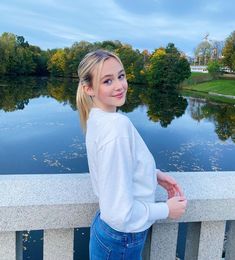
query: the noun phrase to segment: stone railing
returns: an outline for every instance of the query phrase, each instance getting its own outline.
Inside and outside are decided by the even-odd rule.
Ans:
[[[21,260],[23,255],[22,238],[18,235],[24,230],[44,230],[43,247],[43,260],[73,260],[73,254],[74,228],[83,227],[89,227],[93,216],[98,208],[97,199],[93,194],[90,179],[88,174],[68,174],[46,175],[0,175],[0,260]],[[178,221],[167,220],[159,221],[154,224],[147,240],[144,252],[144,259],[159,260],[175,260],[179,222],[187,223],[187,231],[185,255],[185,260],[221,260],[225,234],[225,226],[228,219],[230,227],[226,235],[226,260],[235,260],[235,172],[179,172],[181,173],[169,173],[176,178],[183,188],[188,201],[188,205],[185,215]],[[166,199],[166,193],[159,187],[156,196],[158,202]]]

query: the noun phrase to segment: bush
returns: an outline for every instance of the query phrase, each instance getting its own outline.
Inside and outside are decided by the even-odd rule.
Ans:
[[[221,63],[220,65],[219,61],[215,60],[214,61],[210,61],[208,64],[208,67],[207,68],[209,73],[213,78],[214,79],[218,79],[221,74],[222,74],[221,71]]]

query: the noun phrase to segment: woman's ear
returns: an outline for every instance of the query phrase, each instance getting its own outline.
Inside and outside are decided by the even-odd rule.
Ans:
[[[93,97],[95,96],[94,89],[89,85],[85,85],[84,87],[83,85],[85,93],[90,96]]]

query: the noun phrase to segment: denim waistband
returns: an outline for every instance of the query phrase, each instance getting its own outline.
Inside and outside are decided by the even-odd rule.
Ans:
[[[124,232],[118,231],[109,226],[107,223],[100,218],[100,212],[99,210],[96,214],[94,222],[95,221],[99,222],[97,224],[107,233],[114,238],[118,240],[123,240],[123,238],[127,238],[125,239],[132,241],[138,240],[142,240],[146,235],[148,231],[148,229],[144,231],[138,232]]]

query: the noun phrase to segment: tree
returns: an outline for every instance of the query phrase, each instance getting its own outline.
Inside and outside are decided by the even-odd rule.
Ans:
[[[169,43],[166,48],[160,48],[155,50],[152,54],[150,58],[149,63],[146,67],[146,72],[147,80],[149,84],[155,87],[162,88],[176,88],[179,84],[181,82],[185,79],[189,77],[191,73],[189,63],[185,57],[182,57],[180,53],[174,45],[173,43]]]
[[[207,68],[209,73],[211,74],[214,79],[217,79],[221,73],[221,65],[219,61],[217,60],[213,60],[215,61],[209,61]]]
[[[229,67],[232,71],[235,71],[235,32],[234,30],[226,40],[225,45],[223,49],[223,61],[224,65]]]
[[[121,47],[122,47],[122,43],[119,41],[118,40],[114,41],[106,40],[108,41],[98,42],[94,43],[94,44],[95,49],[103,49],[108,50],[113,52],[117,49]]]
[[[15,47],[16,37],[14,34],[5,32],[1,35],[0,40],[0,56],[1,60],[0,65],[0,75],[3,75],[11,71],[14,61],[13,62]]]
[[[29,45],[27,41],[25,43],[25,40],[23,36],[16,36],[16,45],[19,46],[25,47],[29,47]]]
[[[51,57],[48,62],[48,71],[54,76],[64,76],[66,62],[66,58],[65,51],[62,49],[58,49]]]
[[[26,41],[23,36],[17,36],[11,33],[3,33],[0,37],[0,58],[1,62],[0,67],[0,75],[31,75],[36,73],[42,75],[38,71],[38,64],[41,68],[40,71],[46,71],[46,63],[39,65],[40,59],[42,52],[39,47],[33,46]]]

